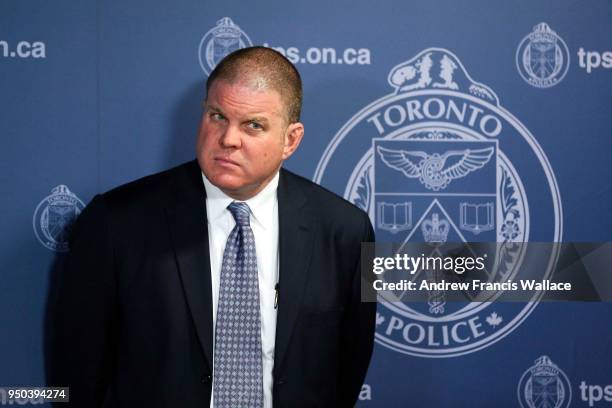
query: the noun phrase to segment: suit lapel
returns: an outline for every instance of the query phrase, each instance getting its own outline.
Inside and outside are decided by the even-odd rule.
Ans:
[[[168,206],[166,210],[175,253],[183,288],[201,346],[211,369],[213,365],[212,354],[213,343],[212,334],[213,323],[212,316],[212,293],[210,271],[210,260],[206,208],[206,195],[199,166],[195,160],[186,169],[185,176],[177,180],[176,191],[176,201]]]
[[[278,191],[279,237],[279,288],[277,324],[276,331],[274,372],[275,376],[282,365],[300,309],[304,292],[304,288],[307,281],[312,248],[312,239],[314,226],[311,216],[306,207],[306,198],[302,190],[295,188],[295,183],[291,179],[292,175],[281,169]]]

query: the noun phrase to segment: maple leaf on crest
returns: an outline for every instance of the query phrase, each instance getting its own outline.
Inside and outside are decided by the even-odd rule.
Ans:
[[[504,319],[495,312],[494,311],[491,315],[486,318],[486,321],[490,326],[495,327],[499,325],[503,320]]]

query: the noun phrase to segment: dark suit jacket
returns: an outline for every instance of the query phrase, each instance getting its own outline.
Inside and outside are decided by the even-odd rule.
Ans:
[[[49,377],[49,385],[70,386],[71,405],[83,407],[208,407],[211,396],[213,340],[211,286],[204,187],[198,162],[192,161],[165,172],[144,178],[95,197],[79,217],[72,234],[71,251],[64,268],[53,327]],[[278,191],[279,221],[279,299],[273,379],[273,407],[346,407],[354,405],[367,370],[373,346],[375,303],[360,303],[360,241],[373,241],[373,231],[366,213],[309,181],[281,169]]]

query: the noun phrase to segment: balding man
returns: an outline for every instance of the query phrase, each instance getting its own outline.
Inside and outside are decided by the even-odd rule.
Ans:
[[[70,386],[71,404],[84,407],[214,407],[218,408],[299,407],[353,407],[367,370],[373,346],[375,304],[360,302],[360,242],[373,241],[373,230],[366,214],[342,199],[307,180],[282,169],[280,165],[296,151],[305,131],[300,119],[302,88],[299,73],[283,55],[265,47],[252,47],[233,52],[218,64],[207,81],[207,94],[197,142],[197,159],[162,173],[146,177],[95,197],[80,217],[73,231],[71,250],[61,282],[49,385]]]

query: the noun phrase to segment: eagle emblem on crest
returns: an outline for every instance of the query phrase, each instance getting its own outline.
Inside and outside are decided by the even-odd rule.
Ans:
[[[421,151],[394,150],[378,146],[377,151],[384,163],[389,167],[399,171],[409,178],[417,178],[427,189],[438,191],[446,188],[452,180],[461,178],[472,172],[482,168],[491,158],[494,152],[493,147],[478,149],[451,150],[441,154],[437,153],[431,154]],[[449,158],[458,158],[458,160],[447,163]]]

